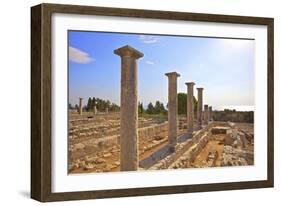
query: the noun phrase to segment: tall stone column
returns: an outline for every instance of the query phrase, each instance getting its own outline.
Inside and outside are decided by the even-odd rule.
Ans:
[[[177,104],[177,77],[181,76],[178,73],[174,72],[164,74],[168,77],[168,140],[169,146],[171,151],[175,151],[175,147],[177,143],[177,111],[178,113]]]
[[[114,50],[115,54],[121,57],[121,107],[120,116],[121,120],[120,125],[120,171],[133,171],[138,169],[138,131],[137,133],[138,125],[138,104],[137,81],[137,59],[143,57],[143,54],[135,49],[127,45],[118,49]]]
[[[195,84],[196,83],[191,82],[187,82],[189,83],[186,83],[187,87],[187,133],[191,135],[192,135],[193,131],[194,115],[194,108],[193,99],[194,93],[193,88]]]
[[[202,127],[203,119],[202,121],[203,117],[202,113],[203,103],[203,88],[197,88],[198,97],[197,100],[198,101],[197,106],[197,120],[199,129],[203,128]]]
[[[82,115],[82,104],[83,98],[79,98],[79,114]]]
[[[209,123],[209,109],[208,105],[205,104],[204,107],[204,123],[207,124]]]
[[[105,108],[105,113],[108,114],[108,108]]]
[[[212,121],[213,120],[212,115],[212,106],[209,106],[209,121]]]

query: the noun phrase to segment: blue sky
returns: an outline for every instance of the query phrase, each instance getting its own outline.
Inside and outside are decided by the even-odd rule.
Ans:
[[[168,85],[168,80],[164,73],[175,71],[181,75],[178,79],[178,92],[186,92],[186,87],[185,82],[191,81],[195,82],[195,96],[197,96],[196,87],[204,87],[203,98],[204,103],[212,105],[214,109],[230,106],[254,106],[254,48],[255,44],[254,40],[229,39],[213,38],[192,37],[130,34],[76,31],[69,31],[69,100],[71,104],[78,104],[78,98],[83,96],[85,105],[88,98],[93,96],[109,100],[119,105],[120,101],[120,57],[113,53],[114,50],[125,45],[129,45],[144,53],[144,57],[138,60],[138,85],[139,99],[144,105],[159,100],[165,104],[167,103]]]

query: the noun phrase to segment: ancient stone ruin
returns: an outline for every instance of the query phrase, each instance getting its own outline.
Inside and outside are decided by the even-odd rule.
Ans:
[[[168,140],[169,146],[171,151],[175,151],[175,147],[177,143],[177,79],[180,75],[179,74],[175,72],[170,72],[172,73],[168,73],[164,74],[168,77]]]
[[[78,112],[69,112],[69,173],[103,172],[149,170],[187,168],[196,168],[249,165],[254,165],[254,155],[253,151],[254,143],[253,124],[247,123],[236,123],[224,121],[214,121],[213,115],[212,106],[203,103],[203,88],[197,88],[197,110],[195,114],[194,109],[193,99],[194,95],[194,82],[187,82],[187,102],[186,115],[178,115],[177,90],[177,79],[181,76],[175,71],[164,74],[168,77],[168,119],[157,119],[150,117],[138,117],[138,90],[137,63],[138,59],[143,57],[143,54],[130,46],[125,46],[118,49],[114,50],[114,54],[120,56],[121,60],[121,110],[117,112],[112,112],[107,108],[99,112],[95,104],[92,111],[83,111],[82,104],[83,98],[79,98],[79,105]]]

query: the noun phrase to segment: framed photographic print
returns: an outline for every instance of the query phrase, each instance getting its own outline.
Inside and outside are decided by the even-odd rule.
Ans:
[[[274,180],[273,149],[273,112],[274,108],[273,67],[273,19],[269,18],[159,11],[50,4],[41,4],[31,8],[31,118],[31,197],[42,202],[99,198],[180,193],[273,187]]]

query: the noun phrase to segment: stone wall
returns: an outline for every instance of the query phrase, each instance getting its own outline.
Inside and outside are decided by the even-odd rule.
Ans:
[[[113,146],[119,144],[120,136],[119,134],[115,135],[111,135],[101,138],[89,138],[88,140],[84,140],[82,144],[81,142],[71,145],[70,151],[74,151],[77,149],[81,149],[82,145],[96,145],[102,147],[106,146],[107,147]],[[155,138],[159,133],[164,132],[168,130],[168,126],[167,122],[165,122],[160,124],[142,128],[138,129],[139,141],[144,141],[151,138]],[[80,137],[81,137],[89,135],[93,135],[95,134],[91,131],[87,131],[83,133],[80,133]],[[159,142],[164,140],[156,140],[154,145],[159,144]],[[110,131],[108,131],[108,134],[110,134]],[[151,144],[151,147],[153,147],[153,144]]]
[[[167,130],[168,130],[168,123],[166,122],[160,124],[147,127],[138,129],[138,134],[140,139],[143,139],[153,137],[157,135],[158,133],[163,132]]]
[[[212,112],[212,116],[214,121],[221,121],[225,122],[229,121],[234,122],[240,122],[253,123],[254,121],[254,112],[252,111],[246,112],[248,111],[243,112],[239,111],[227,110],[223,111],[214,111]]]
[[[208,142],[211,135],[210,129],[212,128],[214,123],[210,123],[209,125],[198,131],[196,131],[191,139],[187,139],[186,141],[178,143],[176,146],[176,148],[175,152],[167,156],[150,167],[149,169],[155,170],[162,169],[173,168],[179,163],[176,161],[180,159],[183,154],[185,154],[184,156],[187,157],[185,161],[186,162],[190,162],[194,160],[194,159],[201,151],[207,143]],[[188,153],[186,152],[190,153],[187,155],[184,153]]]

